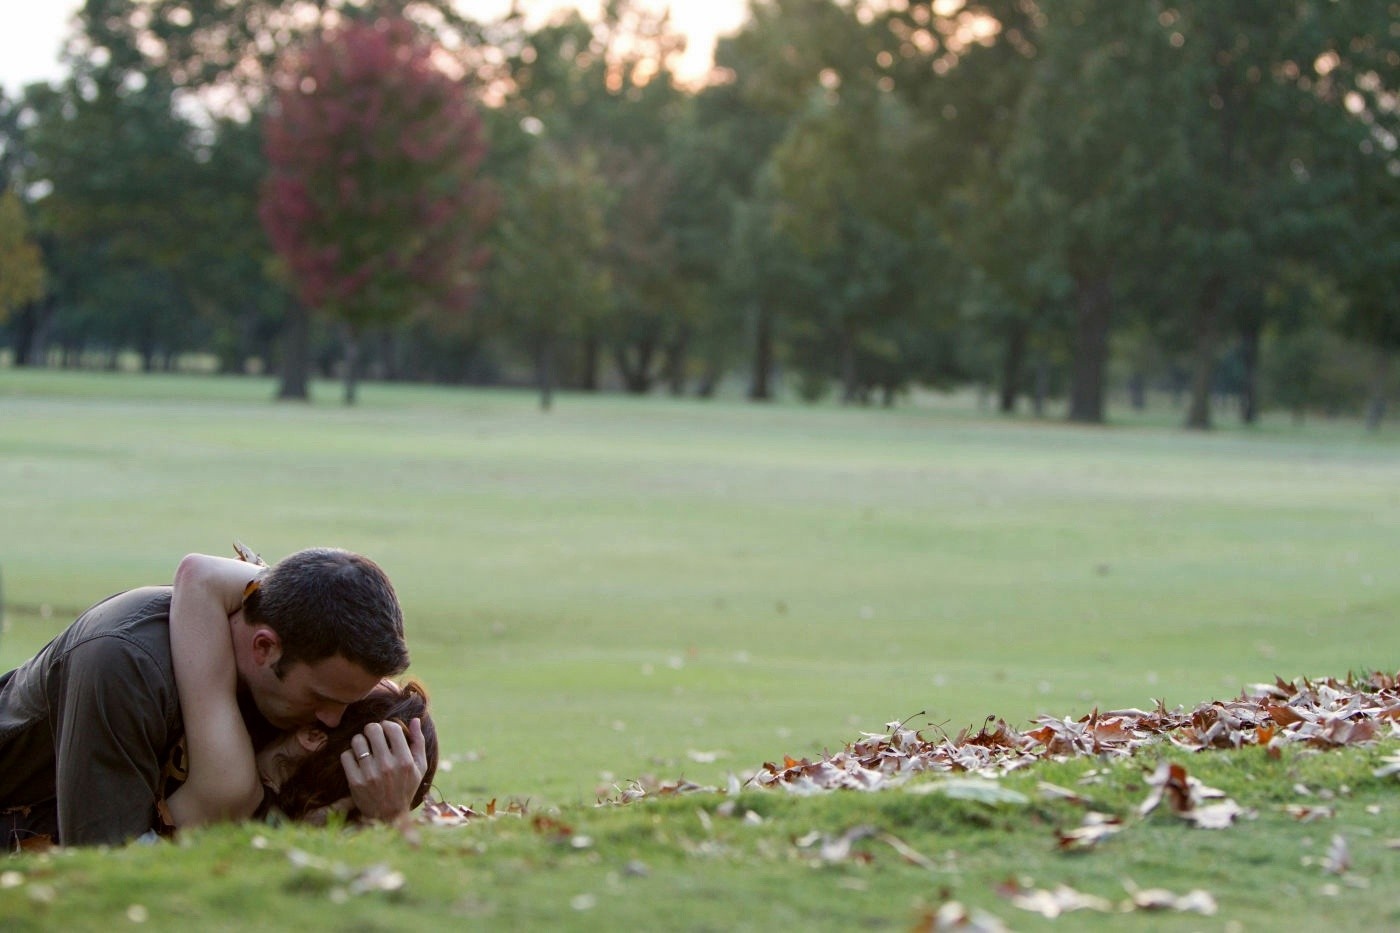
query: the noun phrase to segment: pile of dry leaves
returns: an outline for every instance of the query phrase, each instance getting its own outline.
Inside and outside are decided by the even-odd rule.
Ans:
[[[889,725],[887,734],[866,734],[836,754],[827,754],[815,760],[785,757],[782,766],[766,762],[752,780],[757,784],[802,793],[842,788],[872,790],[900,783],[921,772],[960,772],[994,776],[1043,760],[1083,756],[1130,756],[1143,747],[1163,740],[1190,750],[1242,748],[1251,745],[1264,746],[1275,756],[1283,745],[1294,743],[1323,748],[1353,745],[1388,736],[1400,736],[1400,676],[1375,673],[1362,677],[1259,684],[1246,689],[1236,700],[1205,702],[1191,711],[1167,710],[1160,700],[1152,711],[1131,709],[1092,713],[1077,720],[1041,717],[1029,731],[1019,731],[1001,719],[989,719],[979,731],[929,738],[896,722]]]
[[[746,784],[783,789],[798,794],[847,789],[870,791],[898,785],[921,773],[951,772],[995,777],[1042,760],[1060,760],[1081,756],[1133,756],[1140,748],[1164,741],[1192,751],[1263,746],[1275,757],[1289,743],[1318,748],[1342,747],[1400,735],[1400,676],[1375,672],[1368,675],[1257,684],[1245,689],[1236,700],[1206,702],[1189,711],[1167,709],[1160,700],[1152,710],[1131,709],[1093,712],[1077,720],[1041,717],[1025,732],[993,716],[975,733],[965,729],[955,737],[942,732],[932,739],[902,723],[889,723],[884,734],[867,733],[838,753],[828,753],[816,759],[784,757],[782,766],[768,761],[743,783],[733,777],[727,790],[734,793]],[[1239,813],[1229,802],[1201,804],[1209,795],[1164,765],[1150,781],[1161,793],[1144,805],[1144,814],[1166,798],[1174,810],[1205,827],[1227,824]],[[627,804],[640,798],[719,790],[683,780],[669,782],[635,781],[599,798],[599,805]],[[421,817],[426,823],[453,823],[495,814],[495,800],[484,811],[430,800]],[[1112,832],[1106,825],[1092,833]]]
[[[727,800],[715,813],[735,815],[733,796],[745,786],[777,788],[799,795],[848,789],[870,791],[903,785],[923,773],[961,773],[964,777],[912,784],[909,790],[942,792],[994,802],[1026,802],[1025,796],[1000,787],[991,779],[1035,762],[1084,756],[1129,757],[1148,745],[1165,742],[1194,751],[1259,746],[1275,757],[1288,744],[1324,749],[1349,746],[1400,735],[1400,675],[1377,674],[1254,685],[1233,700],[1204,703],[1189,711],[1167,710],[1160,700],[1152,710],[1095,711],[1077,720],[1041,717],[1025,732],[991,716],[979,731],[930,737],[901,723],[890,723],[885,733],[869,735],[816,759],[784,757],[782,765],[768,762],[745,780],[730,776]],[[1215,915],[1216,899],[1203,889],[1180,894],[1158,889],[1141,890],[1125,879],[1127,897],[1116,901],[1079,892],[1063,884],[1044,890],[1012,878],[997,892],[1015,907],[1051,918],[1079,909],[1104,912],[1171,911]],[[1190,774],[1180,763],[1162,760],[1146,780],[1148,795],[1135,810],[1140,818],[1161,808],[1201,829],[1222,829],[1254,815]],[[793,841],[795,848],[817,862],[830,863],[871,857],[853,845],[870,836],[893,847],[906,861],[931,869],[934,862],[891,834],[862,825],[835,837],[815,832]],[[1098,812],[1078,792],[1042,781],[1037,788],[1042,799],[1065,799],[1085,806],[1081,824],[1057,830],[1060,851],[1083,852],[1126,829],[1122,817]],[[997,917],[950,900],[923,916],[915,929],[1006,930]],[[641,798],[720,790],[681,780],[663,783],[635,781],[600,796],[599,805],[624,805]],[[494,800],[483,811],[430,800],[423,808],[422,822],[451,825],[497,815],[527,816],[519,804],[498,811]],[[1351,867],[1345,839],[1337,835],[1319,865],[1332,876],[1344,875]],[[533,828],[577,847],[591,843],[551,818],[535,816]],[[1298,820],[1329,816],[1315,807],[1288,808]],[[1377,775],[1400,773],[1400,753],[1386,758]],[[744,819],[762,822],[755,813]]]

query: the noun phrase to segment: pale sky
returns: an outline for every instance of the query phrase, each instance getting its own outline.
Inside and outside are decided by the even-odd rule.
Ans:
[[[67,34],[69,17],[81,6],[80,0],[0,0],[0,83],[10,95],[30,81],[60,79],[64,72],[58,61],[59,52]],[[678,69],[682,77],[692,78],[705,74],[711,60],[716,36],[737,29],[746,14],[747,0],[669,0],[674,28],[688,37],[688,47]],[[509,9],[510,0],[457,0],[457,6],[466,15],[479,20],[495,19]],[[589,16],[596,12],[598,2],[571,4],[548,0],[521,0],[521,6],[528,14],[542,18],[556,9],[576,6]],[[652,0],[657,9],[667,5],[665,0]]]

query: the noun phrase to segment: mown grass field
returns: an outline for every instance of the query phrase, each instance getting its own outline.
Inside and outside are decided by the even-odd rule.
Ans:
[[[1161,821],[1084,858],[1058,856],[1045,835],[1056,814],[1039,804],[1003,815],[908,815],[883,798],[743,801],[766,821],[711,820],[728,841],[706,850],[700,798],[597,811],[595,797],[644,774],[716,784],[784,755],[809,756],[905,717],[957,731],[994,713],[1014,722],[1164,701],[1188,707],[1258,680],[1396,667],[1400,579],[1400,439],[1346,422],[1184,434],[1166,411],[1101,429],[984,417],[953,404],[870,411],[568,395],[546,416],[530,394],[365,385],[358,407],[344,410],[328,385],[313,406],[273,405],[269,381],[0,372],[0,560],[5,608],[0,667],[16,665],[89,604],[121,587],[167,580],[186,551],[225,553],[236,536],[272,559],[309,544],[338,544],[375,556],[394,578],[409,618],[413,671],[431,688],[446,761],[438,788],[459,803],[524,800],[593,840],[577,849],[512,818],[428,834],[417,850],[383,832],[344,836],[302,829],[231,828],[194,837],[187,847],[13,860],[24,882],[0,891],[0,921],[98,927],[121,923],[138,896],[148,925],[235,927],[278,914],[366,929],[435,927],[464,918],[500,925],[733,929],[787,923],[907,927],[947,896],[989,907],[1018,929],[1045,922],[998,904],[991,887],[1010,873],[1118,891],[1128,865],[1142,886],[1216,883],[1217,918],[1133,915],[1134,926],[1195,929],[1314,919],[1400,924],[1399,854],[1383,849],[1393,786],[1367,778],[1377,750],[1273,763],[1191,763],[1282,794],[1298,781],[1290,768],[1329,768],[1366,803],[1337,813],[1374,837],[1363,888],[1342,883],[1338,899],[1317,893],[1332,880],[1301,864],[1300,845],[1324,846],[1335,827],[1293,824],[1269,810],[1245,827],[1209,835]],[[815,865],[790,843],[807,829],[882,821],[947,869],[942,875],[883,853],[868,865]],[[289,862],[289,848],[354,866],[390,862],[407,877],[402,889],[345,897],[333,865]],[[1125,923],[1081,913],[1060,924]],[[1123,772],[1123,800],[1141,775]]]

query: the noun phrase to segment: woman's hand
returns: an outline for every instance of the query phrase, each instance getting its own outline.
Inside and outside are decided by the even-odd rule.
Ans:
[[[406,816],[427,770],[426,745],[420,720],[415,718],[410,721],[408,735],[399,723],[392,721],[369,724],[362,734],[352,737],[351,748],[341,753],[341,761],[347,777],[353,804],[364,817],[392,823]]]

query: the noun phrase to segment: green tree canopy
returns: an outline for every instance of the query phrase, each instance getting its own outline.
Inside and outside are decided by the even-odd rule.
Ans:
[[[30,239],[24,209],[17,196],[12,191],[0,191],[0,323],[6,319],[11,311],[43,296],[45,276],[41,253],[37,245]]]

